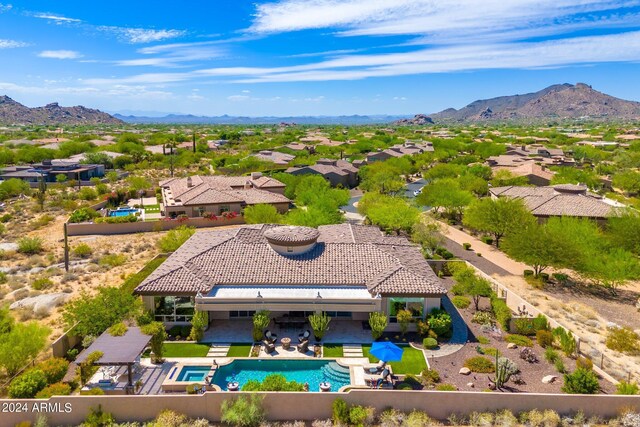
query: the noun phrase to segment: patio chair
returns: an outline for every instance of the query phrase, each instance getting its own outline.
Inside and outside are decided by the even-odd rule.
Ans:
[[[277,338],[277,335],[273,333],[269,330],[266,330],[264,334],[266,340],[272,343],[276,342]]]
[[[306,330],[306,331],[298,336],[299,342],[301,343],[306,340],[307,341],[309,340],[311,333],[309,330]]]
[[[382,372],[386,367],[386,362],[382,360],[375,364],[368,364],[364,365],[364,368],[366,372],[372,374],[376,374]]]
[[[265,339],[263,342],[265,352],[268,354],[270,354],[274,352],[275,350],[275,343],[267,340]]]
[[[310,341],[306,340],[297,345],[297,351],[301,353],[307,353],[309,349],[309,342]]]

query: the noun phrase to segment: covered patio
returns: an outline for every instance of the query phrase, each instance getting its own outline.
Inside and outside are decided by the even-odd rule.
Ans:
[[[86,349],[79,354],[74,364],[78,365],[86,361],[92,353],[100,352],[102,356],[92,364],[101,368],[88,383],[101,388],[112,389],[120,383],[125,382],[124,389],[125,393],[130,394],[134,392],[134,375],[141,379],[147,368],[140,365],[141,355],[153,337],[142,333],[139,327],[128,327],[127,331],[121,336],[113,336],[109,332],[105,332],[101,335]],[[126,380],[122,381],[124,376]]]

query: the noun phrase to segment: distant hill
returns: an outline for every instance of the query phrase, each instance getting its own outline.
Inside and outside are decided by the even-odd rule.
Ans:
[[[62,107],[57,103],[51,103],[43,107],[30,108],[23,105],[6,96],[0,96],[0,123],[5,124],[23,124],[46,125],[80,125],[111,124],[122,124],[122,121],[108,114],[95,109],[87,108],[83,106]]]
[[[483,100],[478,100],[458,110],[451,108],[429,115],[435,122],[476,122],[499,121],[537,121],[547,119],[555,119],[559,120],[580,118],[611,121],[616,120],[635,120],[640,119],[640,103],[620,99],[595,90],[590,86],[580,82],[575,85],[565,84],[553,85],[537,92],[520,95],[504,96]]]
[[[301,116],[279,117],[273,116],[257,117],[235,116],[224,115],[220,116],[203,116],[170,114],[163,117],[125,116],[118,114],[114,114],[114,117],[128,123],[137,124],[219,124],[242,125],[255,125],[268,124],[291,123],[306,125],[352,125],[383,124],[392,122],[407,117],[405,116],[375,115],[370,116],[366,115],[336,116]]]

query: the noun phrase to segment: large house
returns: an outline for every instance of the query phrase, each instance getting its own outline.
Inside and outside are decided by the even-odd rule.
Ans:
[[[548,186],[550,183],[555,173],[540,165],[532,161],[528,161],[514,167],[503,167],[499,166],[491,168],[495,171],[498,170],[508,170],[513,175],[519,177],[526,177],[529,183],[536,186]]]
[[[286,172],[294,175],[313,174],[317,174],[322,176],[330,182],[334,186],[340,185],[346,188],[355,187],[358,183],[358,169],[349,162],[344,160],[324,159],[319,159],[316,164],[312,165],[297,167],[293,167],[286,170]]]
[[[267,162],[271,162],[277,165],[286,165],[296,157],[293,155],[276,151],[266,150],[262,150],[257,153],[251,155],[259,160]]]
[[[136,288],[135,293],[142,296],[146,308],[152,310],[157,320],[169,323],[189,321],[195,309],[208,312],[210,321],[215,329],[216,320],[248,319],[258,310],[269,310],[274,317],[281,316],[302,319],[314,312],[324,311],[333,317],[363,321],[367,320],[370,312],[385,312],[393,324],[398,310],[407,309],[417,318],[423,318],[430,310],[441,307],[441,298],[447,292],[422,255],[420,249],[405,238],[385,236],[377,227],[349,224],[329,225],[316,228],[260,224],[225,230],[198,231]]]
[[[66,160],[45,160],[40,163],[29,165],[22,165],[7,167],[3,168],[0,174],[0,179],[5,180],[15,178],[23,180],[32,183],[38,182],[42,179],[46,182],[57,182],[57,175],[64,175],[66,180],[88,181],[95,177],[99,178],[104,177],[105,171],[104,165],[94,164],[80,164],[78,161]]]
[[[617,209],[624,205],[589,192],[585,185],[560,184],[555,186],[537,187],[527,187],[511,186],[490,188],[491,198],[506,197],[522,200],[535,217],[541,220],[552,217],[568,216],[572,217],[587,218],[599,221],[603,221],[616,214]]]
[[[427,141],[413,142],[415,141],[407,141],[404,143],[395,145],[387,149],[368,153],[365,160],[356,161],[353,163],[359,166],[372,163],[378,161],[384,161],[393,158],[397,158],[409,155],[421,154],[425,152],[433,152],[434,148],[432,143]]]
[[[247,206],[259,204],[272,204],[279,212],[284,213],[289,209],[290,200],[284,196],[285,184],[275,179],[264,176],[260,173],[252,173],[251,176],[192,176],[185,178],[174,178],[160,182],[162,196],[161,213],[167,217],[175,217],[181,215],[185,215],[189,217],[202,217],[210,214],[218,216],[225,212],[240,212]]]

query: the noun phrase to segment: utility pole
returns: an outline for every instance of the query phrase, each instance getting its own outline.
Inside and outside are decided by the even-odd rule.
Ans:
[[[196,135],[194,130],[192,137],[192,145],[193,153],[196,153]]]
[[[174,176],[174,145],[172,142],[170,149],[171,148],[170,156],[171,174],[172,179]]]
[[[65,271],[68,272],[69,270],[69,252],[68,237],[68,233],[67,224],[66,221],[63,225],[64,237],[64,251]]]

